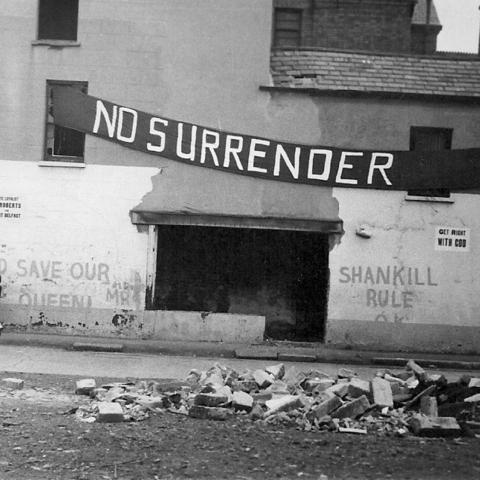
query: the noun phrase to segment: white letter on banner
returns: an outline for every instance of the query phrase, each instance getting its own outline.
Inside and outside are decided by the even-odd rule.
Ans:
[[[155,123],[161,123],[165,126],[168,126],[168,121],[158,118],[152,117],[150,121],[150,129],[149,133],[152,135],[158,135],[160,138],[160,144],[157,146],[149,142],[147,144],[147,150],[155,152],[162,152],[165,147],[165,142],[166,140],[165,133],[155,129]]]
[[[247,171],[253,171],[263,173],[267,173],[267,169],[262,168],[254,166],[255,158],[265,158],[267,152],[263,151],[258,151],[255,147],[260,144],[261,145],[270,146],[270,141],[263,140],[257,139],[252,139],[250,146],[250,150],[249,154]]]
[[[100,122],[101,114],[103,114],[107,127],[109,137],[113,138],[115,130],[116,119],[117,115],[117,106],[113,105],[112,119],[109,118],[109,115],[103,103],[99,100],[97,100],[96,107],[96,116],[94,125],[93,129],[93,133],[98,133],[99,125],[100,127]]]
[[[299,173],[299,160],[301,151],[300,147],[295,147],[295,165],[292,164],[285,150],[281,144],[278,144],[277,146],[275,158],[275,163],[273,175],[278,177],[280,173],[280,160],[283,158],[292,175],[296,179],[298,179]]]
[[[239,136],[230,135],[226,135],[226,139],[225,152],[223,167],[228,169],[230,165],[230,157],[232,154],[236,162],[239,170],[243,170],[243,167],[241,163],[240,159],[238,155],[243,149],[243,137]],[[238,143],[238,147],[233,149],[232,144],[232,140],[236,140]]]
[[[196,126],[192,126],[191,135],[191,144],[189,153],[182,153],[183,135],[183,123],[180,122],[178,125],[177,148],[176,153],[179,158],[188,159],[194,162],[195,158],[195,148],[197,128]]]
[[[331,150],[321,149],[312,149],[310,152],[307,178],[311,179],[327,181],[329,177],[331,168],[331,163],[333,154]],[[324,170],[322,174],[313,174],[313,168],[314,156],[318,154],[319,155],[325,155],[325,159]]]
[[[389,168],[393,165],[393,154],[385,153],[372,153],[372,157],[370,165],[368,177],[367,184],[372,184],[373,178],[373,173],[375,169],[379,169],[387,185],[392,185],[392,184],[386,175],[385,170]],[[377,157],[384,157],[388,158],[387,164],[382,165],[375,165]]]
[[[340,160],[336,178],[336,183],[350,184],[354,184],[354,185],[358,184],[358,180],[352,179],[343,179],[342,174],[344,169],[352,169],[353,165],[344,163],[348,155],[355,156],[363,156],[363,152],[342,152],[341,158]]]
[[[119,114],[117,130],[117,139],[124,142],[131,143],[135,140],[138,116],[136,111],[132,109],[125,107],[119,107]],[[133,114],[133,120],[131,130],[130,137],[123,136],[121,132],[123,127],[123,116],[124,112]]]
[[[206,150],[208,149],[213,159],[215,166],[219,166],[218,158],[216,153],[214,149],[218,148],[219,144],[219,133],[215,132],[204,129],[203,131],[200,163],[205,163],[206,157]],[[209,143],[207,140],[207,135],[211,135],[214,139],[213,143]]]

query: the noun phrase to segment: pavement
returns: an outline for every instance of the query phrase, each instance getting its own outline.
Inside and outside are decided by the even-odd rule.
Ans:
[[[260,344],[240,344],[220,342],[182,342],[120,338],[80,336],[21,332],[10,332],[5,329],[0,337],[0,346],[13,346],[36,347],[81,352],[94,352],[186,357],[223,358],[250,360],[351,365],[404,367],[410,358],[423,367],[458,370],[480,370],[480,356],[439,353],[411,352],[393,352],[334,348],[318,343],[275,341],[267,341]]]

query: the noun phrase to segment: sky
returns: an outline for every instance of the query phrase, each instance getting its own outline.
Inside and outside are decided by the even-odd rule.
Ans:
[[[480,14],[479,8],[480,4],[480,0],[434,0],[439,18],[443,28],[437,38],[437,50],[442,51],[478,53],[479,42]]]

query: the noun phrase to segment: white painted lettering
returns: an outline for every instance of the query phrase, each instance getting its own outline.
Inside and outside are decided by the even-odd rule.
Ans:
[[[147,150],[159,153],[163,151],[165,148],[166,137],[164,132],[160,131],[155,128],[158,123],[165,125],[163,126],[168,126],[168,121],[156,117],[152,117],[150,121],[150,128],[149,133],[159,137],[159,145],[155,145],[149,142],[147,144]]]
[[[257,139],[252,139],[250,146],[247,171],[250,171],[262,173],[267,173],[267,169],[255,166],[255,158],[266,158],[266,152],[264,151],[255,150],[258,145],[270,146],[270,141]]]
[[[298,179],[299,175],[299,163],[301,150],[299,146],[295,148],[294,161],[294,165],[291,161],[282,145],[278,144],[276,151],[274,169],[273,176],[280,176],[280,161],[283,159],[286,165],[292,174],[293,178]]]
[[[239,170],[244,170],[238,154],[242,151],[243,147],[243,137],[239,136],[230,135],[226,135],[226,139],[225,152],[223,167],[227,169],[230,165],[230,159],[232,155]],[[237,146],[235,149],[232,145],[232,141],[237,141]]]
[[[336,183],[347,184],[355,185],[358,184],[358,180],[354,179],[348,179],[342,178],[343,171],[346,169],[353,169],[353,165],[346,163],[347,156],[363,156],[363,152],[342,152],[336,177]]]
[[[190,152],[182,152],[182,145],[185,143],[183,137],[184,132],[183,131],[183,123],[180,122],[178,125],[177,147],[176,152],[177,156],[184,159],[194,161],[195,159],[195,149],[196,141],[197,127],[193,125],[191,128],[191,133]]]
[[[125,107],[119,107],[119,114],[117,130],[117,139],[124,142],[131,143],[135,140],[137,126],[138,118],[138,114],[135,110]],[[128,137],[123,135],[122,134],[124,115],[124,113],[130,113],[133,117],[130,134]]]
[[[117,107],[115,104],[113,107],[112,118],[110,119],[108,112],[103,103],[99,100],[97,100],[96,109],[96,116],[93,129],[93,133],[98,133],[100,125],[101,118],[102,114],[106,124],[109,138],[113,138],[114,136],[117,115]]]
[[[333,154],[331,150],[321,149],[311,149],[310,151],[308,167],[308,172],[307,177],[310,179],[320,180],[323,181],[327,181],[329,177],[331,168],[331,163]],[[313,173],[313,167],[315,155],[324,155],[325,159],[323,172],[321,174],[317,174]]]
[[[215,150],[219,145],[220,137],[219,133],[205,129],[204,128],[202,135],[202,143],[201,152],[200,163],[205,163],[206,157],[206,151],[209,151],[215,165],[219,166],[218,158]],[[208,142],[208,136],[213,137],[213,142]]]
[[[367,182],[367,184],[372,184],[373,178],[374,170],[379,170],[387,186],[388,185],[392,185],[385,172],[385,170],[389,169],[393,164],[393,158],[394,160],[393,154],[385,153],[372,153],[372,155]],[[376,160],[380,157],[384,157],[388,159],[386,164],[380,165],[376,165]]]

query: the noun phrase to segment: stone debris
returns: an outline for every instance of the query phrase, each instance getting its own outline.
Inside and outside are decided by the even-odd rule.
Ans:
[[[79,420],[87,422],[143,421],[153,414],[175,413],[205,420],[225,421],[239,414],[252,421],[285,426],[313,432],[332,431],[349,434],[371,434],[404,437],[412,434],[425,437],[446,436],[458,436],[480,431],[480,386],[478,379],[466,375],[451,384],[443,375],[429,375],[411,359],[402,371],[396,372],[386,369],[380,369],[372,379],[362,379],[352,369],[340,368],[334,377],[317,370],[302,372],[293,367],[287,370],[280,364],[252,371],[237,372],[231,368],[216,364],[206,371],[192,370],[180,387],[172,391],[167,390],[159,382],[115,383],[97,387],[88,379],[77,382],[77,394],[90,395],[89,403],[76,409],[75,414]]]
[[[15,390],[22,390],[24,387],[24,381],[20,379],[14,378],[5,378],[0,381],[0,387],[4,389]]]

